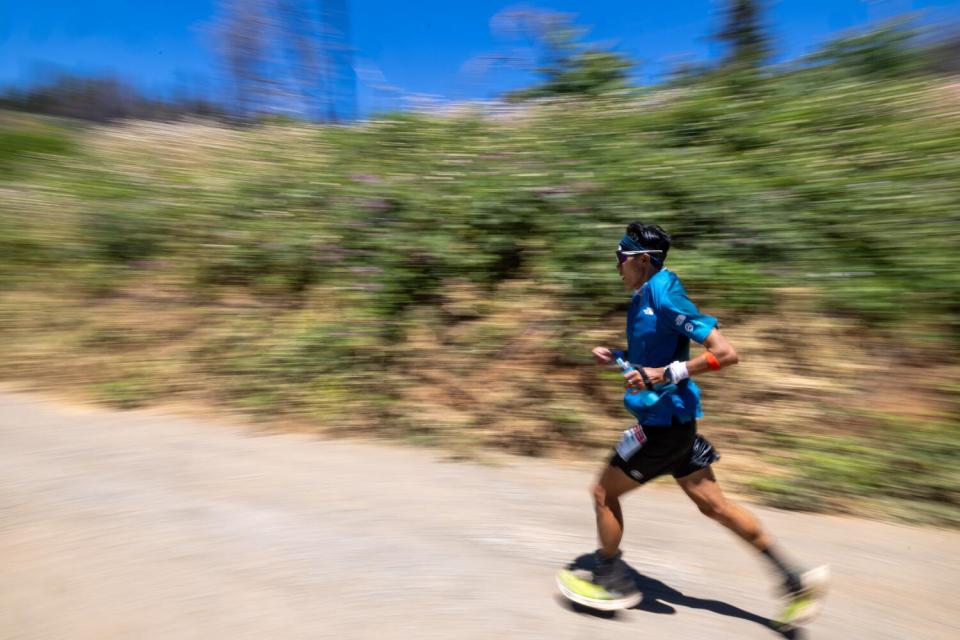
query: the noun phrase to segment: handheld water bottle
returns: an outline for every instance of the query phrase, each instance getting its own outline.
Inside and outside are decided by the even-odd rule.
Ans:
[[[650,389],[628,389],[624,396],[624,403],[627,409],[636,415],[635,409],[645,409],[651,407],[659,401],[663,396],[673,392],[678,388],[674,383],[668,383],[666,384],[658,385]],[[636,370],[632,364],[618,356],[616,363],[625,374],[630,372]]]

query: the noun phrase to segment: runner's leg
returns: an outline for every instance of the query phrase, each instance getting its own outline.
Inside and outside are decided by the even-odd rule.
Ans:
[[[677,482],[687,495],[697,506],[703,514],[723,525],[760,551],[767,549],[773,542],[772,538],[764,529],[757,518],[749,511],[726,497],[723,493],[710,466],[678,479]]]
[[[619,468],[612,466],[607,466],[603,471],[598,481],[592,490],[595,505],[598,535],[602,555],[609,558],[616,557],[623,534],[624,525],[621,506],[619,500],[620,496],[640,486],[640,484],[632,479]]]
[[[788,589],[797,589],[800,585],[800,574],[797,568],[786,559],[774,543],[773,539],[752,512],[725,497],[710,466],[675,480],[697,506],[701,512],[732,531],[763,554],[783,577]]]

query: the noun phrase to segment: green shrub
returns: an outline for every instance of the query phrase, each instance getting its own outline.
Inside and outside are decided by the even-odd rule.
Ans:
[[[34,125],[21,128],[13,128],[6,126],[0,126],[0,177],[9,177],[15,172],[29,165],[38,166],[40,161],[47,157],[67,154],[73,147],[72,141],[67,133],[54,127]]]

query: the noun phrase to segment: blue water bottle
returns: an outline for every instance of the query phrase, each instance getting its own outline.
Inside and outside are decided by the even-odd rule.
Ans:
[[[628,389],[624,396],[624,403],[627,409],[636,416],[638,410],[644,410],[649,408],[656,404],[663,396],[671,393],[677,389],[676,385],[672,383],[658,385],[651,389]],[[615,361],[625,374],[635,370],[634,366],[619,356]]]

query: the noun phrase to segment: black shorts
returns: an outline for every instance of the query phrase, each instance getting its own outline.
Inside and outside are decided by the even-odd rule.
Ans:
[[[708,440],[696,433],[697,424],[695,420],[684,423],[675,420],[671,426],[651,426],[643,427],[641,432],[646,438],[642,445],[625,459],[615,450],[608,464],[622,470],[633,479],[642,484],[662,475],[669,473],[675,478],[681,478],[708,467],[721,457]]]

